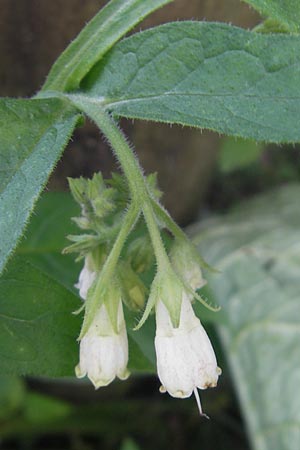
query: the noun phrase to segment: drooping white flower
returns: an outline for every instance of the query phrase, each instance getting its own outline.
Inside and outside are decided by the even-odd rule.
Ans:
[[[117,330],[115,330],[112,324],[106,307],[103,302],[91,325],[86,333],[80,341],[80,361],[75,370],[77,378],[81,378],[87,375],[96,388],[108,385],[117,377],[123,380],[129,377],[129,371],[127,370],[128,356],[128,344],[126,328],[123,312],[122,303],[120,299],[117,312]]]
[[[182,299],[179,328],[173,326],[169,312],[164,303],[160,299],[156,305],[156,330],[155,345],[157,360],[157,367],[158,375],[162,384],[161,392],[168,392],[171,396],[181,398],[189,397],[194,392],[196,397],[200,413],[202,414],[201,406],[197,388],[202,389],[216,386],[221,370],[217,365],[215,354],[209,339],[200,321],[195,315],[191,303],[187,294],[183,293]]]
[[[84,265],[80,273],[78,283],[75,284],[75,287],[79,290],[79,294],[82,299],[86,300],[88,292],[89,289],[95,280],[96,276],[96,272],[92,270],[91,258],[90,255],[87,255],[84,261]]]
[[[79,378],[86,376],[90,379],[96,388],[110,384],[115,378],[126,379],[130,375],[127,369],[128,359],[128,342],[120,291],[118,287],[112,282],[108,288],[103,290],[103,298],[96,300],[102,300],[100,306],[87,330],[80,340],[80,354],[79,363],[75,369],[76,376]],[[93,270],[94,266],[92,257],[89,253],[85,258],[84,266],[79,276],[78,283],[75,285],[79,290],[80,295],[83,300],[87,299],[89,289],[97,278],[97,272]]]

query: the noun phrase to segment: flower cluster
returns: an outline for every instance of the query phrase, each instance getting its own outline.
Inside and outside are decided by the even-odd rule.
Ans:
[[[80,354],[79,363],[76,368],[76,374],[79,378],[88,376],[96,388],[108,385],[117,377],[124,381],[129,375],[128,366],[128,341],[123,309],[123,303],[132,311],[144,311],[137,328],[141,327],[153,309],[156,315],[156,327],[155,346],[157,361],[157,373],[162,384],[160,392],[168,392],[172,397],[185,398],[195,394],[200,413],[203,415],[198,390],[216,386],[221,371],[218,366],[212,345],[200,321],[195,315],[192,304],[197,290],[204,286],[205,282],[202,276],[201,263],[196,250],[188,240],[175,238],[169,244],[168,255],[163,267],[160,261],[149,291],[143,280],[142,275],[155,265],[155,257],[149,236],[144,233],[129,239],[125,247],[115,256],[119,237],[124,229],[121,212],[129,198],[122,177],[115,175],[108,186],[99,174],[91,180],[70,180],[71,191],[81,207],[81,216],[74,219],[85,234],[69,237],[73,243],[64,250],[68,252],[79,252],[79,258],[85,260],[76,287],[84,302],[85,316],[80,338]],[[152,197],[160,196],[155,184],[155,179],[152,175],[148,180],[149,190]],[[138,214],[134,224],[138,222]]]

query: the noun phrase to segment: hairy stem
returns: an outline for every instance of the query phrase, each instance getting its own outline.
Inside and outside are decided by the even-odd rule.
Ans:
[[[157,222],[155,213],[152,206],[152,198],[149,192],[146,181],[143,175],[142,170],[133,152],[124,135],[115,122],[110,116],[97,105],[79,96],[72,96],[72,101],[84,111],[98,126],[108,140],[117,158],[120,163],[128,183],[131,195],[132,202],[138,205],[144,216],[149,232],[157,261],[158,267],[164,270],[168,267],[170,263],[163,244]]]
[[[121,252],[128,236],[137,221],[141,211],[133,201],[130,205],[122,223],[122,226],[118,235],[115,241],[112,249],[107,258],[101,271],[101,273],[98,279],[93,293],[91,297],[86,300],[86,313],[79,339],[82,338],[88,329],[98,308],[101,303],[102,294],[102,290],[106,283],[110,283],[114,274]]]

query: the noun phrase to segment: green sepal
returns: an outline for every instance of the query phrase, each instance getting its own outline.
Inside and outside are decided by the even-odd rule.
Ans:
[[[101,219],[104,218],[110,214],[115,211],[116,207],[114,200],[115,195],[115,191],[113,189],[109,188],[108,188],[99,195],[92,199],[91,202],[93,209],[94,212],[97,217]]]
[[[115,198],[117,194],[116,190],[110,187],[107,188],[101,173],[95,173],[91,179],[86,179],[82,177],[76,179],[68,178],[70,189],[75,200],[80,204],[82,211],[82,218],[74,218],[75,222],[78,223],[79,227],[86,229],[90,228],[94,229],[98,229],[98,225],[99,219],[103,219],[110,215],[116,208]]]
[[[146,178],[146,182],[148,186],[148,188],[152,197],[153,198],[158,200],[162,197],[163,193],[159,188],[158,186],[157,177],[157,172],[156,172],[149,174]]]
[[[152,311],[158,299],[156,286],[155,286],[153,281],[151,288],[150,294],[148,300],[146,304],[146,307],[143,313],[141,318],[138,323],[133,329],[135,331],[139,330],[143,325],[148,318]]]
[[[178,328],[180,323],[180,319],[182,299],[185,289],[182,283],[176,274],[171,270],[170,270],[157,273],[152,283],[149,298],[144,312],[138,324],[134,329],[137,330],[143,325],[149,316],[153,308],[158,301],[162,301],[165,305],[170,315],[171,321],[174,328]]]
[[[111,324],[115,333],[119,333],[118,313],[119,305],[121,298],[121,292],[120,288],[115,280],[112,283],[111,279],[108,283],[104,283],[100,274],[100,278],[96,279],[92,286],[90,287],[85,304],[86,306],[84,319],[79,338],[80,341],[87,332],[100,308],[105,305]]]
[[[84,312],[85,307],[85,303],[83,303],[79,308],[72,312],[73,315],[79,315],[83,310]]]
[[[97,198],[98,195],[103,192],[106,188],[104,180],[102,175],[101,172],[97,172],[99,173],[94,173],[92,178],[90,179],[86,179],[86,193],[88,198],[91,199]]]
[[[91,258],[92,262],[91,267],[92,265],[91,270],[96,271],[100,273],[107,257],[107,245],[105,244],[101,244],[103,245],[99,245],[93,249],[92,248],[91,254]]]
[[[85,313],[83,322],[82,326],[78,340],[81,340],[87,332],[92,323],[97,311],[102,305],[104,301],[105,293],[105,289],[101,286],[99,277],[95,281],[89,289],[88,292],[87,297],[85,301]],[[99,285],[101,287],[99,290]]]
[[[185,291],[182,283],[176,274],[172,270],[167,274],[165,273],[159,274],[158,283],[159,284],[158,288],[159,296],[160,300],[164,303],[169,312],[172,324],[174,328],[178,328],[180,323],[181,308],[182,300]]]
[[[73,242],[75,242],[74,243],[64,248],[62,252],[63,254],[74,253],[78,253],[82,256],[90,252],[102,242],[99,242],[99,237],[95,235],[91,235],[85,234],[83,235],[69,235],[68,234],[67,239]]]
[[[115,280],[105,289],[104,300],[104,304],[107,310],[108,315],[110,319],[113,329],[116,334],[119,334],[120,331],[118,317],[119,306],[121,301],[121,290],[119,286]]]
[[[82,217],[72,217],[71,219],[80,229],[87,230],[90,228],[90,224],[89,220],[85,217],[81,216]]]
[[[86,198],[85,194],[86,186],[86,180],[82,177],[78,178],[74,178],[68,177],[67,179],[71,193],[74,199],[78,204],[82,206],[86,203]]]
[[[106,180],[107,185],[111,186],[115,191],[116,193],[115,197],[115,201],[118,207],[123,208],[127,206],[130,199],[130,194],[128,184],[124,176],[120,174],[116,173],[112,173],[111,178]]]
[[[106,188],[104,180],[101,173],[95,173],[92,179],[87,179],[86,194],[92,208],[92,210],[97,217],[102,219],[113,212],[116,207],[114,202],[115,190],[111,188]]]
[[[221,310],[221,307],[219,306],[214,306],[208,303],[206,299],[203,298],[187,284],[182,280],[183,283],[187,293],[190,295],[191,299],[191,302],[194,298],[195,299],[205,307],[209,310],[213,312],[217,312]]]

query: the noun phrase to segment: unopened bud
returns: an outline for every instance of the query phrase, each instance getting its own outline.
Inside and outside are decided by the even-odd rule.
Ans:
[[[189,243],[184,241],[176,240],[171,247],[170,254],[170,259],[173,267],[176,273],[194,290],[200,289],[202,287],[206,284],[206,280],[204,280],[197,256],[197,250]]]

